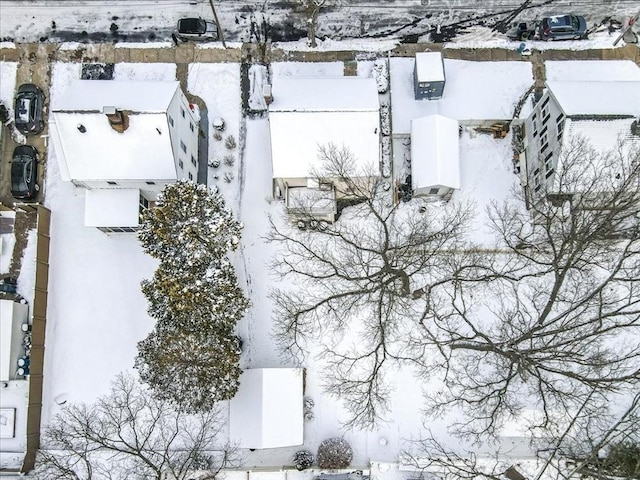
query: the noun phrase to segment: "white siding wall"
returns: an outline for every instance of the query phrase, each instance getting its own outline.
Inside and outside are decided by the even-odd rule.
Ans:
[[[199,126],[197,121],[189,107],[188,101],[182,91],[178,89],[169,106],[167,113],[171,140],[174,156],[176,163],[177,176],[181,179],[186,179],[197,180],[198,164],[198,136]]]
[[[565,116],[553,96],[547,90],[535,107],[525,122],[526,164],[528,184],[531,192],[534,195],[542,189],[544,185],[551,186],[558,159],[564,124]]]

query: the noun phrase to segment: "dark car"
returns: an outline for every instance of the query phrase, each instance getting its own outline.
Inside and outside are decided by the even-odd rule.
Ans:
[[[178,21],[176,35],[182,41],[194,40],[199,41],[214,40],[218,40],[218,30],[215,23],[201,18],[183,18]]]
[[[15,125],[18,130],[25,134],[39,134],[44,128],[44,106],[45,98],[44,94],[40,88],[33,84],[24,84],[19,87],[17,95],[15,99]]]
[[[585,39],[587,27],[584,17],[575,15],[559,15],[543,18],[539,27],[539,35],[541,40],[549,41],[554,40],[560,40]]]
[[[506,32],[506,36],[511,40],[521,41],[526,40],[530,40],[534,38],[536,29],[535,28],[535,23],[529,22],[521,22],[516,24],[510,29]]]
[[[17,294],[17,280],[12,277],[6,277],[0,279],[0,292],[12,294]]]
[[[14,198],[29,200],[35,197],[39,189],[37,182],[37,157],[38,153],[36,149],[29,145],[20,145],[15,148],[11,164],[11,192]]]

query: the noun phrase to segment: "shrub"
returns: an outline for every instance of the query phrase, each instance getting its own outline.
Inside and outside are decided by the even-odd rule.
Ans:
[[[213,133],[213,136],[214,140],[219,141],[221,141],[223,137],[222,138],[222,134],[217,131]]]
[[[293,459],[293,463],[296,469],[300,471],[304,470],[312,466],[314,459],[313,455],[310,451],[306,450],[300,450],[295,453]]]
[[[334,469],[347,468],[349,465],[353,457],[353,453],[349,444],[342,438],[335,437],[324,440],[319,446],[317,456],[317,463],[320,468],[325,469]]]
[[[223,163],[228,166],[233,166],[235,161],[235,157],[232,155],[225,155],[223,158]]]
[[[230,135],[226,137],[225,144],[226,148],[230,150],[235,148],[237,146],[235,138],[233,135]]]

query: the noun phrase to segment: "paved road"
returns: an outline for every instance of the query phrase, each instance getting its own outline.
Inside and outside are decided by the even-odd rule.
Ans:
[[[536,18],[547,14],[572,12],[586,14],[590,24],[599,22],[606,16],[624,18],[638,11],[638,0],[369,0],[329,0],[319,14],[318,36],[339,39],[343,38],[396,36],[411,41],[441,25],[455,25],[455,31],[477,24],[492,25],[525,5],[517,18],[521,20]],[[208,0],[0,0],[0,37],[22,42],[46,40],[58,42],[67,41],[99,42],[112,41],[169,41],[177,18],[185,16],[200,16],[212,18],[211,8]],[[226,40],[242,42],[271,40],[276,41],[298,40],[306,35],[306,17],[297,0],[214,0]]]

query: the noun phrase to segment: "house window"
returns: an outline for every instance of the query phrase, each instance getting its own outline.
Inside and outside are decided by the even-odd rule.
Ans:
[[[431,195],[437,195],[439,192],[439,188],[430,188],[429,193]]]
[[[182,169],[184,168],[184,166],[183,162],[180,158],[178,164],[179,164],[179,168]]]
[[[118,185],[117,182],[113,181],[108,181],[106,182],[110,185]]]
[[[155,182],[151,181],[146,181],[145,183],[148,185],[155,185]]]
[[[550,114],[548,110],[545,113],[544,109],[542,113],[544,117],[542,121],[542,124],[545,125],[550,118]]]
[[[547,179],[554,173],[554,169],[553,168],[546,172],[545,178],[547,178]]]
[[[543,111],[548,104],[549,104],[550,98],[548,95],[547,97],[543,103],[542,103],[541,108]]]
[[[197,166],[197,162],[193,155],[191,155],[191,163],[195,166]]]
[[[184,108],[181,107],[181,114],[184,119],[185,117],[185,112]]]
[[[193,176],[191,172],[189,172],[188,175],[189,180],[193,180]]]
[[[139,227],[98,227],[98,229],[104,233],[132,233],[137,231]]]
[[[174,125],[174,121],[172,117],[170,116],[172,115],[168,115],[168,118],[170,126],[173,127]]]
[[[190,122],[190,129],[193,133],[195,130],[194,124]]]
[[[182,140],[180,142],[180,147],[185,154],[187,150],[186,146]]]
[[[541,132],[540,133],[541,136],[545,135],[548,129],[549,128],[545,126]]]

